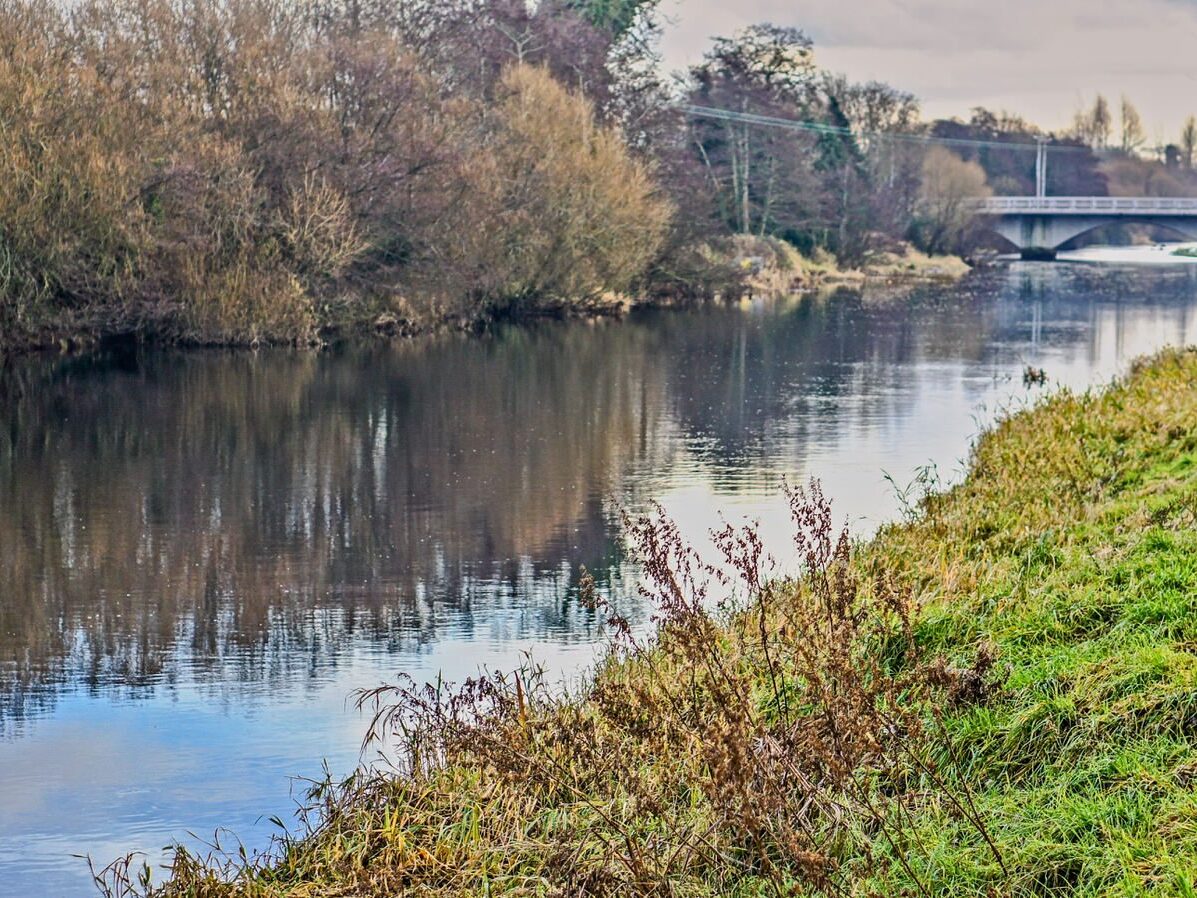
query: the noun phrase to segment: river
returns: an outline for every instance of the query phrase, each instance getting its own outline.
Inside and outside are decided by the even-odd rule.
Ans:
[[[622,321],[547,323],[323,353],[112,350],[90,358],[26,358],[0,376],[0,897],[90,894],[87,853],[101,865],[135,848],[158,862],[167,843],[239,838],[252,850],[263,847],[302,794],[304,778],[353,769],[366,721],[352,706],[351,693],[397,677],[462,679],[481,668],[513,668],[526,653],[561,677],[575,676],[592,660],[603,637],[597,618],[578,606],[574,589],[583,564],[639,626],[648,624],[619,535],[619,514],[660,500],[696,539],[721,519],[757,518],[773,546],[784,547],[787,527],[779,483],[819,477],[842,518],[861,536],[901,512],[899,489],[923,469],[957,479],[979,428],[1045,393],[1021,380],[1025,365],[1043,368],[1052,387],[1107,383],[1138,354],[1197,340],[1197,267],[1015,263],[973,275],[958,285],[741,304],[689,312],[644,312]]]

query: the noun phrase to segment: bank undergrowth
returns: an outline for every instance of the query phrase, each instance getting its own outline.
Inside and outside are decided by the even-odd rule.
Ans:
[[[177,854],[172,879],[152,894],[167,896],[916,894],[921,895],[1192,895],[1197,849],[1197,352],[1165,352],[1105,391],[1061,394],[1009,418],[979,440],[964,484],[928,497],[910,521],[884,529],[870,545],[854,548],[832,529],[830,507],[817,490],[790,494],[804,576],[772,581],[756,534],[730,528],[715,536],[724,564],[708,567],[659,515],[628,521],[629,538],[643,560],[660,619],[656,639],[641,645],[614,614],[615,647],[586,688],[571,697],[552,693],[536,670],[474,681],[453,692],[407,684],[364,697],[378,712],[374,732],[398,743],[404,763],[390,775],[363,775],[313,791],[312,827],[260,863]],[[114,894],[136,892],[125,865],[106,874]],[[582,599],[604,609],[604,599],[586,588]]]

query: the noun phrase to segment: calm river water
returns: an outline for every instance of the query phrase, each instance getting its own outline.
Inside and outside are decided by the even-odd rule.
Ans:
[[[787,531],[778,482],[817,476],[858,534],[897,514],[898,499],[885,474],[904,484],[929,463],[946,479],[958,476],[974,435],[998,414],[1043,394],[1022,384],[1024,365],[1042,366],[1053,383],[1082,387],[1107,381],[1139,353],[1197,340],[1197,266],[1117,267],[1011,264],[950,287],[924,288],[905,298],[849,295],[634,317],[624,322],[547,324],[399,345],[324,353],[156,352],[85,360],[33,359],[0,376],[0,896],[87,895],[91,888],[84,854],[103,864],[134,848],[157,860],[168,842],[206,840],[224,826],[252,848],[264,846],[303,788],[291,779],[353,769],[365,723],[348,696],[405,672],[419,680],[515,666],[525,651],[565,677],[586,666],[603,634],[572,592],[584,564],[641,624],[646,621],[618,535],[618,513],[660,499],[694,535],[726,518],[756,517],[778,547]]]

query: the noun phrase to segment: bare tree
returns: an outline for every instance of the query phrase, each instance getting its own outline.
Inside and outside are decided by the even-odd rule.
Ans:
[[[1194,165],[1194,157],[1197,150],[1197,116],[1190,115],[1186,121],[1181,134],[1181,150],[1184,163],[1186,168],[1191,170]]]
[[[1095,149],[1103,149],[1108,145],[1112,127],[1112,115],[1108,102],[1103,95],[1098,94],[1091,109],[1078,111],[1074,119],[1073,134],[1079,140]]]
[[[932,252],[945,252],[956,248],[975,215],[970,202],[991,195],[984,170],[978,163],[964,160],[944,147],[934,146],[926,154],[923,167],[923,180],[919,206],[919,215],[916,229],[924,246]]]
[[[1121,151],[1128,156],[1136,154],[1146,141],[1141,118],[1137,110],[1127,97],[1123,96],[1121,102]]]
[[[827,77],[824,88],[829,102],[838,106],[852,131],[862,155],[870,196],[868,205],[873,228],[896,234],[904,232],[909,225],[918,196],[923,158],[923,148],[914,142],[892,139],[896,135],[919,134],[925,127],[920,120],[919,102],[913,95],[876,81],[856,85],[841,77]]]
[[[695,122],[694,143],[719,197],[723,215],[731,229],[740,233],[769,233],[809,213],[809,208],[800,211],[789,205],[806,197],[802,178],[812,173],[814,141],[809,135],[752,126],[739,120],[715,123]],[[692,70],[691,102],[737,112],[752,112],[797,119],[819,112],[810,39],[799,30],[764,24],[747,27],[732,38],[718,38],[702,63]]]

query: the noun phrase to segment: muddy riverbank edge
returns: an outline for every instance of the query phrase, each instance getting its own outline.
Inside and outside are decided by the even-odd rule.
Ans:
[[[703,247],[699,251],[711,277],[701,282],[659,286],[637,295],[609,294],[581,299],[558,300],[544,299],[505,309],[478,308],[467,311],[452,305],[413,304],[398,296],[327,310],[321,325],[298,347],[319,348],[344,342],[403,339],[453,331],[481,331],[499,321],[574,318],[618,318],[637,308],[689,308],[706,303],[733,300],[752,295],[786,295],[839,287],[863,289],[871,285],[900,286],[961,279],[972,267],[956,256],[928,256],[906,245],[875,254],[859,268],[842,268],[828,254],[807,258],[780,240],[769,238],[736,238],[717,251]],[[197,347],[252,347],[281,344],[267,340],[234,343],[203,341],[181,333],[165,309],[148,306],[142,314],[127,309],[116,319],[108,309],[62,311],[18,332],[0,334],[0,361],[39,351],[82,355],[112,343],[174,345]]]

